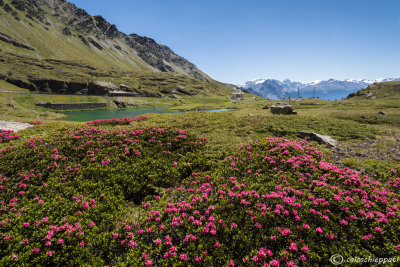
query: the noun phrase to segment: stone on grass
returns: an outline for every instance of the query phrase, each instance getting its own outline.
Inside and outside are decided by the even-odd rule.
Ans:
[[[0,121],[0,130],[11,130],[17,132],[15,131],[23,130],[30,127],[35,126],[28,123],[17,122],[11,121]]]
[[[285,115],[293,115],[297,114],[297,112],[292,106],[288,105],[281,105],[277,106],[271,106],[271,110],[272,114]]]
[[[332,147],[334,148],[338,146],[339,144],[339,142],[331,137],[326,135],[318,134],[319,133],[301,131],[297,134],[302,138],[308,138],[311,140],[313,140],[321,144],[324,144],[328,146],[328,147]]]

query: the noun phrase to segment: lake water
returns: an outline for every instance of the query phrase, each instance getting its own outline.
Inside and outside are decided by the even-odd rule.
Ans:
[[[183,113],[183,111],[166,110],[166,107],[149,107],[145,108],[128,109],[110,110],[95,110],[73,111],[67,111],[61,112],[67,116],[65,120],[82,122],[95,120],[106,119],[118,118],[127,117],[134,117],[139,116],[146,113]],[[234,110],[232,109],[217,109],[213,110],[207,110],[207,112],[216,112]]]

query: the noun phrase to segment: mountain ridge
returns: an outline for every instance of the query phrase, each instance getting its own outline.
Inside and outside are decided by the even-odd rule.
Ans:
[[[63,34],[65,39],[79,41],[90,49],[99,56],[107,56],[113,58],[116,62],[123,60],[131,62],[127,66],[125,64],[119,67],[126,68],[132,68],[149,71],[172,72],[182,73],[200,80],[208,80],[210,78],[197,68],[195,65],[184,58],[174,53],[169,47],[159,44],[153,39],[135,34],[126,34],[118,30],[115,25],[110,23],[100,15],[91,16],[84,10],[65,0],[1,0],[0,5],[2,7],[3,27],[0,25],[0,33],[7,36],[12,40],[25,46],[33,48],[38,56],[43,58],[48,57],[46,53],[37,47],[38,45],[32,42],[32,35],[25,39],[18,29],[24,27],[29,29],[37,25],[42,26],[46,31],[57,30]],[[13,16],[15,20],[19,22],[19,27],[14,27],[14,31],[8,27],[10,23],[4,19],[4,11]],[[72,59],[82,59],[75,56],[70,53],[64,56],[61,51],[58,51],[58,58],[71,60]],[[46,48],[46,52],[51,51],[50,45],[41,43]],[[11,52],[5,47],[4,51]],[[116,68],[119,64],[113,64]]]
[[[65,0],[0,0],[0,79],[31,91],[75,93],[85,94],[94,90],[89,90],[88,85],[100,82],[115,83],[114,89],[139,93],[139,95],[169,96],[174,97],[184,91],[187,95],[200,94],[225,94],[237,86],[221,83],[214,80],[183,57],[178,55],[167,46],[157,43],[154,39],[136,34],[125,34],[112,24],[99,15],[91,16],[84,10]],[[101,94],[111,89],[103,87],[96,94]],[[62,84],[61,88],[51,86]]]
[[[332,78],[327,80],[318,80],[304,83],[287,79],[281,81],[274,79],[262,79],[258,78],[244,83],[245,84],[237,85],[242,89],[254,94],[271,99],[296,98],[298,93],[298,88],[301,97],[313,97],[314,95],[314,87],[316,92],[315,96],[321,98],[328,100],[340,99],[345,97],[351,93],[364,88],[374,83],[381,82],[400,80],[400,78],[381,78],[374,80],[361,79],[359,80],[350,79],[342,80],[337,80]]]

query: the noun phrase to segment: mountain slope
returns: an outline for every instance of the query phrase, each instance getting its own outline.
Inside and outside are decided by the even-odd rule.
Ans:
[[[347,99],[383,99],[394,100],[394,99],[398,101],[400,100],[400,81],[385,81],[387,82],[375,83],[365,88],[357,91],[348,95]]]
[[[0,74],[3,79],[13,80],[7,71],[12,71],[14,76],[19,76],[23,82],[30,83],[36,79],[50,79],[52,75],[49,71],[43,78],[40,72],[34,74],[30,69],[30,62],[36,59],[40,62],[44,60],[53,59],[59,60],[67,65],[71,63],[96,69],[101,73],[114,72],[133,72],[140,75],[132,75],[139,78],[141,74],[156,78],[158,73],[171,73],[171,76],[166,75],[162,77],[179,77],[183,79],[189,78],[190,82],[203,87],[209,86],[210,91],[226,90],[230,87],[216,82],[184,58],[176,54],[167,46],[156,43],[153,39],[133,34],[128,35],[121,32],[113,25],[100,16],[91,16],[87,12],[64,0],[0,0]],[[60,73],[69,72],[60,64],[53,65],[47,60],[48,67]],[[19,60],[19,66],[10,64],[5,58],[16,58],[14,57],[25,58],[29,60]],[[101,75],[88,75],[93,77],[84,81],[108,79]],[[79,72],[71,75],[86,79],[87,74]],[[168,82],[163,81],[157,84],[157,87],[168,87]],[[21,69],[21,65],[24,61],[28,61],[27,65]],[[46,90],[39,86],[38,90]]]
[[[314,97],[314,87],[315,89],[315,97],[322,98],[328,100],[340,99],[345,97],[351,93],[366,87],[376,82],[382,82],[394,80],[399,80],[397,79],[379,79],[372,81],[364,79],[365,80],[338,80],[332,79],[321,81],[320,80],[307,83],[295,82],[288,79],[282,81],[271,79],[258,79],[249,81],[239,87],[253,93],[271,99],[279,99],[291,97],[292,98],[296,98],[298,94],[298,88],[301,97]]]

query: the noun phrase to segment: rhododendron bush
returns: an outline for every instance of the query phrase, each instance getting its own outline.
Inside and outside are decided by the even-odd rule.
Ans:
[[[117,118],[98,120],[90,121],[86,122],[87,124],[92,125],[97,125],[95,126],[102,125],[127,125],[133,122],[141,121],[146,119],[149,117],[145,116],[140,116],[138,117],[131,117]]]
[[[190,264],[221,266],[225,265],[263,265],[276,266],[329,265],[330,255],[340,254],[344,257],[387,257],[400,256],[399,236],[400,216],[398,187],[400,183],[399,179],[390,183],[383,184],[349,169],[341,169],[331,163],[324,161],[322,153],[307,143],[271,138],[258,143],[243,147],[241,153],[235,157],[228,157],[215,174],[209,175],[195,173],[180,187],[174,188],[160,199],[155,199],[144,204],[146,218],[134,227],[128,223],[118,231],[118,239],[123,247],[132,239],[137,246],[130,250],[127,262],[138,264],[155,264],[166,265],[172,263],[183,265]]]
[[[0,143],[8,142],[14,139],[19,139],[20,137],[20,135],[16,135],[13,130],[0,130]]]
[[[340,254],[344,257],[388,257],[400,256],[399,170],[391,170],[385,180],[379,181],[347,168],[340,168],[327,161],[320,151],[305,141],[299,142],[276,138],[270,138],[242,147],[236,154],[216,163],[208,163],[201,149],[208,140],[177,129],[144,128],[128,126],[118,130],[87,127],[63,130],[48,138],[28,140],[23,146],[4,150],[0,162],[0,265],[24,264],[162,266],[236,266],[283,266],[328,265],[332,254]]]
[[[87,127],[60,131],[49,138],[43,139],[39,138],[28,140],[22,146],[3,150],[0,159],[0,265],[28,263],[49,265],[54,264],[109,263],[116,260],[122,251],[119,247],[114,249],[110,243],[111,233],[122,219],[133,213],[133,203],[140,203],[145,196],[155,193],[160,188],[172,186],[192,173],[195,168],[206,165],[197,152],[208,140],[204,138],[199,138],[179,129],[153,128],[131,128],[118,131]]]

